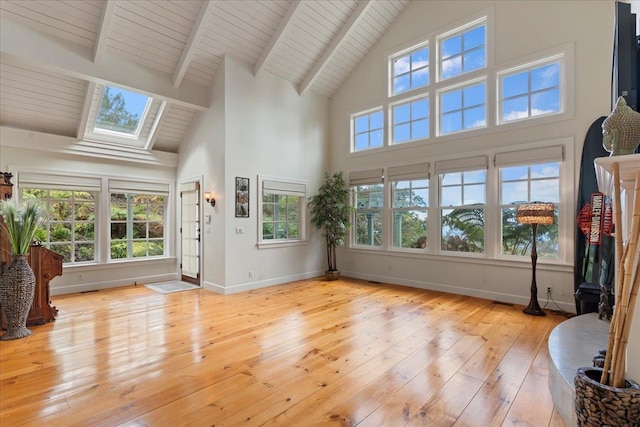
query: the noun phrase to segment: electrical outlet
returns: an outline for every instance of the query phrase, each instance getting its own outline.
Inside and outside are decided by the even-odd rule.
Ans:
[[[547,294],[550,295],[551,295],[552,291],[552,287],[550,286],[548,286],[547,289]]]

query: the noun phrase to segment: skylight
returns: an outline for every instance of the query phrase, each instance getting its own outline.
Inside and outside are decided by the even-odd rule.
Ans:
[[[141,124],[148,108],[150,99],[148,96],[142,94],[129,91],[113,86],[105,86],[101,96],[99,109],[95,121],[94,131],[137,138],[139,134]]]

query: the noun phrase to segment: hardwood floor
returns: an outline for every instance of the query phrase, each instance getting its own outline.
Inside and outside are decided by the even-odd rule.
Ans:
[[[139,285],[95,292],[54,297],[54,304],[61,310],[55,322],[32,328],[34,335],[25,339],[0,343],[0,422],[1,426],[233,426],[237,425],[300,426],[326,425],[365,426],[565,426],[553,406],[547,382],[547,335],[564,317],[549,312],[544,318],[522,314],[522,307],[462,296],[348,279],[332,282],[309,280],[227,296],[199,290],[162,295]]]

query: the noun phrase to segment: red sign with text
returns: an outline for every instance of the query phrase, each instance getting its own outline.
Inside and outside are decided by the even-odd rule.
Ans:
[[[606,200],[605,194],[599,192],[591,194],[591,201],[584,206],[579,213],[577,220],[578,225],[588,239],[589,244],[596,245],[600,244],[602,235],[610,236],[613,228],[613,220],[612,215],[611,202]]]

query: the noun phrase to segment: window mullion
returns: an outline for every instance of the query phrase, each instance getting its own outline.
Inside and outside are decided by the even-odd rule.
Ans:
[[[127,193],[127,219],[126,226],[127,254],[127,258],[133,258],[133,196]]]

